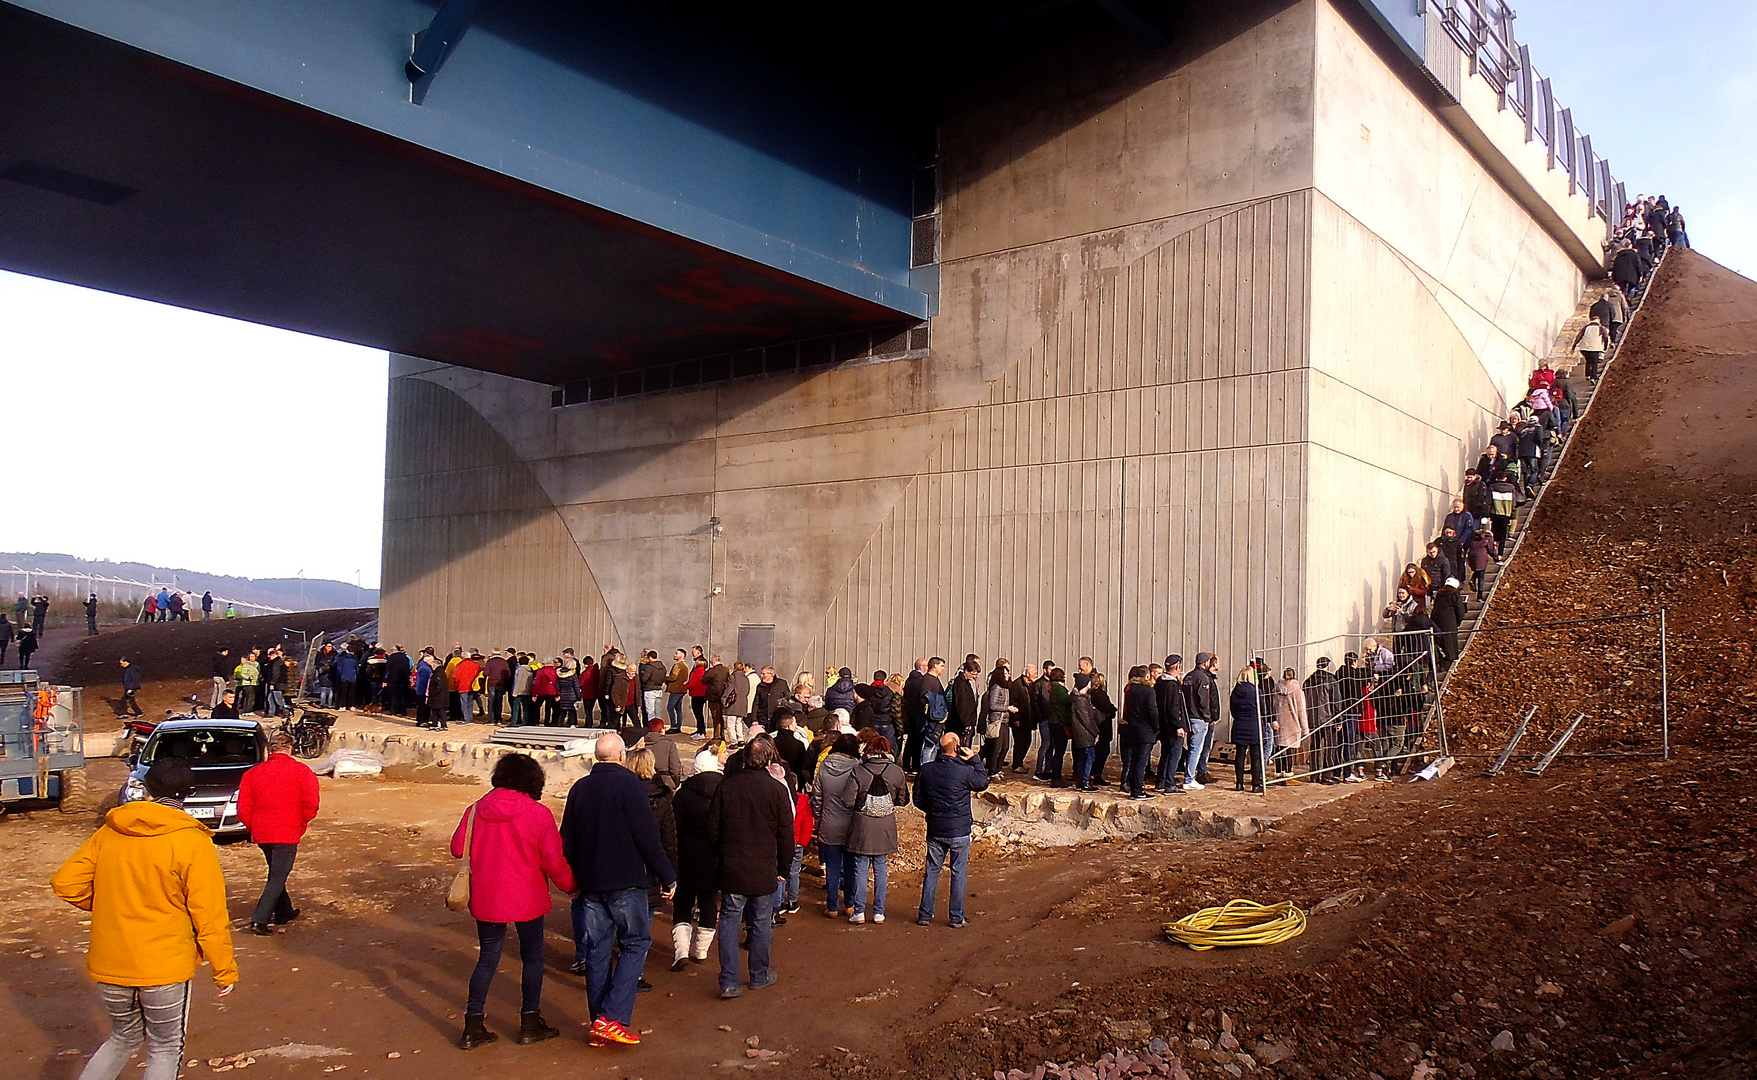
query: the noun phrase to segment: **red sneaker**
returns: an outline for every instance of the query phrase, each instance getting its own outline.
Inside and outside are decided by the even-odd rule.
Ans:
[[[593,1021],[591,1028],[591,1044],[595,1046],[610,1045],[638,1045],[641,1041],[639,1036],[625,1028],[622,1024],[604,1017],[599,1017]]]

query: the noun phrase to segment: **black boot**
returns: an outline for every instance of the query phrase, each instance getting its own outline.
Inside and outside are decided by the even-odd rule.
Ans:
[[[559,1037],[560,1032],[557,1028],[547,1025],[539,1012],[523,1012],[521,1016],[521,1026],[516,1042],[522,1046]]]
[[[465,1015],[465,1028],[459,1043],[460,1048],[468,1050],[494,1042],[498,1039],[498,1035],[486,1029],[483,1015]]]

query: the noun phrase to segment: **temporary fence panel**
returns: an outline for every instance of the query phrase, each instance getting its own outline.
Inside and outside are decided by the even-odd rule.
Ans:
[[[1576,715],[1584,712],[1585,720],[1560,757],[1670,756],[1665,615],[1664,611],[1573,620],[1488,627],[1462,633],[1466,650],[1444,681],[1439,707],[1460,747],[1459,756],[1494,757],[1522,716],[1531,713],[1525,747],[1533,759],[1553,745]]]
[[[1446,753],[1449,743],[1443,718],[1436,709],[1439,671],[1433,630],[1340,635],[1313,642],[1264,648],[1252,654],[1263,659],[1279,685],[1290,668],[1300,683],[1299,697],[1276,690],[1263,705],[1260,743],[1269,785],[1292,782],[1344,783],[1349,777],[1414,774],[1432,757]],[[1296,746],[1276,747],[1277,736],[1302,719],[1305,733]]]

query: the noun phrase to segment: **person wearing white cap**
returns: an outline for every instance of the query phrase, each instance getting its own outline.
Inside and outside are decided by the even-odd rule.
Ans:
[[[1449,667],[1459,656],[1459,626],[1466,616],[1468,608],[1468,601],[1457,577],[1447,577],[1434,596],[1434,609],[1431,617],[1435,626],[1435,636],[1440,656],[1440,665],[1442,669]]]
[[[678,885],[673,904],[672,927],[673,959],[670,970],[679,971],[690,961],[703,963],[712,951],[718,917],[717,861],[708,829],[708,809],[723,777],[723,766],[728,751],[723,743],[702,750],[694,759],[694,773],[680,786],[673,800],[678,840]]]

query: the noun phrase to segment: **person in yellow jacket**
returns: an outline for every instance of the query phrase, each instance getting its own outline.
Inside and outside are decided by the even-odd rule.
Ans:
[[[55,872],[50,884],[57,896],[92,915],[88,970],[113,1025],[110,1037],[88,1062],[80,1080],[114,1080],[144,1040],[148,1051],[143,1080],[176,1080],[181,1063],[192,981],[199,959],[207,959],[222,997],[238,983],[222,871],[207,827],[181,810],[182,801],[194,788],[195,776],[187,761],[168,759],[155,762],[143,780],[149,800],[124,804],[108,812],[103,826]]]

